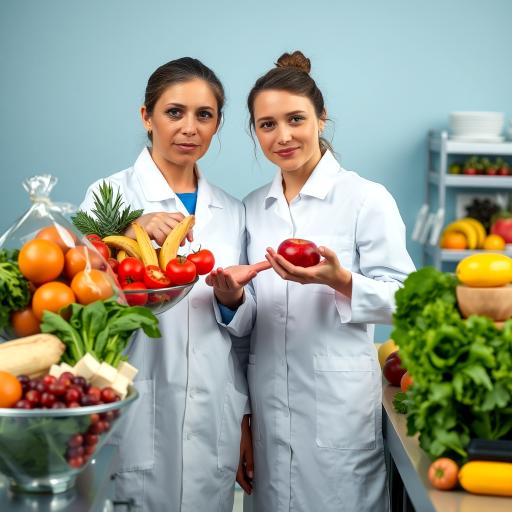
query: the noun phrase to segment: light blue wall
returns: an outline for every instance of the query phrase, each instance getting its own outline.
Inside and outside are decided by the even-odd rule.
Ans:
[[[201,165],[210,179],[239,198],[271,178],[273,171],[260,154],[257,160],[246,127],[245,97],[255,79],[270,67],[282,52],[299,48],[312,59],[312,73],[325,96],[332,127],[333,142],[343,165],[386,185],[397,200],[409,232],[424,195],[425,137],[428,129],[445,127],[451,110],[497,110],[512,115],[512,0],[379,0],[212,1],[176,2],[160,0],[1,0],[0,5],[0,199],[0,232],[6,229],[29,205],[20,180],[36,173],[49,172],[60,178],[53,198],[78,203],[91,181],[131,165],[146,140],[138,114],[148,76],[161,63],[185,55],[197,56],[214,69],[226,86],[228,98],[225,123],[219,138]],[[419,264],[419,246],[409,241],[410,252]]]

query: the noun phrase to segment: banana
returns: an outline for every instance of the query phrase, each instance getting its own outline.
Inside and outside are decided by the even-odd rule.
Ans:
[[[125,259],[129,256],[128,255],[125,250],[121,250],[118,250],[116,257],[117,261],[120,263]]]
[[[175,258],[181,243],[195,223],[195,215],[189,215],[176,225],[168,235],[161,248],[159,255],[159,259],[160,267],[165,270],[169,261]]]
[[[138,258],[138,259],[142,259],[141,251],[138,242],[128,237],[120,235],[103,237],[103,242],[119,250],[125,251],[127,255]]]
[[[486,237],[486,232],[485,228],[482,223],[478,220],[474,218],[468,217],[466,217],[459,220],[464,221],[473,225],[477,232],[478,238],[477,248],[482,248]]]
[[[157,254],[155,249],[148,234],[145,229],[136,222],[132,222],[132,226],[134,230],[142,260],[145,266],[152,265],[159,265]]]
[[[443,232],[443,234],[454,231],[462,233],[466,236],[468,245],[468,249],[472,250],[476,249],[478,245],[479,239],[478,233],[474,225],[470,223],[465,220],[460,220],[453,222],[446,226]]]

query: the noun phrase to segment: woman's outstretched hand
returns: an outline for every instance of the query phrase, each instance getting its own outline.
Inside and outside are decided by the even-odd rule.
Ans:
[[[151,212],[143,215],[136,220],[146,231],[151,239],[154,239],[161,247],[168,235],[177,224],[186,217],[181,212]],[[132,238],[136,238],[132,227],[131,226],[126,230],[125,235]],[[193,241],[193,235],[192,230],[187,234],[187,238],[190,242]],[[185,244],[183,240],[182,245]]]
[[[243,288],[248,283],[256,276],[258,272],[271,268],[270,262],[263,261],[258,263],[250,265],[238,265],[225,268],[219,267],[213,270],[205,279],[206,284],[214,288],[214,292],[218,302],[232,309],[236,309],[243,301]]]
[[[238,469],[236,475],[236,480],[245,492],[250,495],[252,492],[252,482],[254,474],[252,435],[250,423],[251,415],[244,415],[241,426],[240,457]]]
[[[284,279],[304,284],[309,284],[313,283],[322,284],[329,286],[350,298],[352,294],[352,276],[351,272],[342,267],[335,252],[328,248],[322,246],[318,248],[321,256],[325,258],[316,265],[307,268],[293,265],[282,256],[278,254],[271,248],[267,248],[266,258],[278,275]]]

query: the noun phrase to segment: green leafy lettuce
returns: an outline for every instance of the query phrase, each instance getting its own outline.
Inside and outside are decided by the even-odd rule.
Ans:
[[[120,361],[124,359],[123,353],[135,331],[142,329],[148,337],[156,338],[161,336],[158,326],[158,319],[149,309],[139,306],[128,306],[120,304],[114,300],[97,301],[87,305],[73,304],[63,311],[63,316],[46,310],[43,316],[41,326],[42,332],[55,334],[67,346],[62,360],[73,365],[87,353],[94,355],[98,361],[104,361],[116,367]]]
[[[394,316],[394,329],[391,335],[399,347],[401,360],[413,378],[414,384],[406,394],[407,419],[409,436],[419,432],[420,446],[433,458],[448,456],[463,461],[467,455],[466,448],[471,438],[498,439],[503,438],[512,439],[512,320],[506,322],[502,330],[498,329],[492,321],[485,317],[473,316],[464,321],[456,305],[456,279],[453,275],[440,272],[429,266],[409,275],[403,288],[396,293],[396,312]]]
[[[27,306],[30,300],[29,282],[22,275],[17,262],[18,251],[14,251],[0,250],[0,330],[9,326],[10,322],[10,316],[12,312],[23,308]]]

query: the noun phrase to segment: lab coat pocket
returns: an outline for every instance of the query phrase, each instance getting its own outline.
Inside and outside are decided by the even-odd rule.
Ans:
[[[316,395],[316,443],[319,447],[344,450],[355,450],[374,449],[376,444],[375,427],[375,404],[372,377],[374,371],[371,358],[367,356],[351,357],[317,356],[314,359],[314,364]]]
[[[218,468],[222,470],[237,471],[240,457],[240,448],[241,424],[248,397],[235,389],[232,384],[228,384],[224,401],[223,412],[218,443]]]
[[[154,454],[155,422],[155,397],[153,380],[137,380],[133,383],[139,393],[139,397],[121,418],[122,423],[112,436],[110,443],[119,446],[120,455],[119,472],[124,472],[151,469],[155,465]]]

